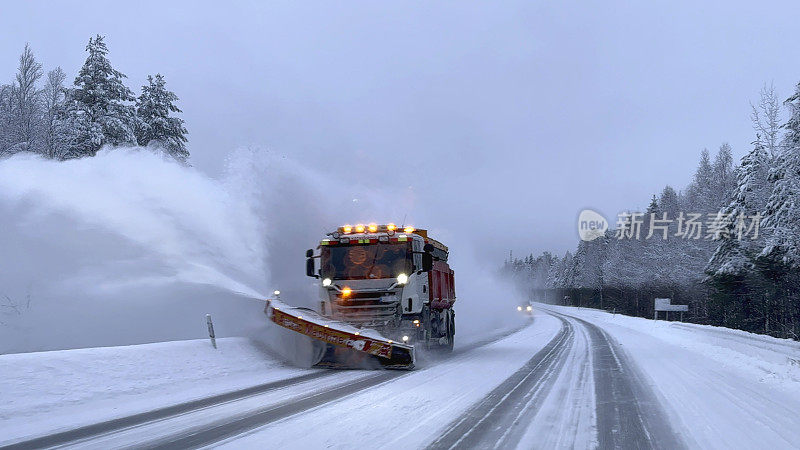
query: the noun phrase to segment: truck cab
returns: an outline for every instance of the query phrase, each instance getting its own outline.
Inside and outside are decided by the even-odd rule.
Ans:
[[[328,318],[361,327],[374,329],[386,336],[408,344],[422,343],[427,347],[442,347],[452,349],[455,327],[453,305],[455,301],[454,274],[447,261],[449,256],[447,247],[428,236],[427,231],[410,227],[397,227],[392,224],[382,225],[371,224],[353,226],[345,225],[330,233],[320,241],[317,255],[312,249],[307,252],[307,275],[320,280],[319,313]]]

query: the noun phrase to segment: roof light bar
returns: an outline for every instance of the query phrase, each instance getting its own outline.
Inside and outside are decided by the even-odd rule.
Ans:
[[[386,232],[387,234],[391,236],[398,232],[413,233],[417,231],[413,226],[408,226],[401,228],[393,223],[382,224],[371,223],[367,225],[362,224],[352,225],[345,225],[338,227],[336,231],[330,234],[336,239],[343,235],[353,234]],[[337,237],[336,233],[340,233]]]

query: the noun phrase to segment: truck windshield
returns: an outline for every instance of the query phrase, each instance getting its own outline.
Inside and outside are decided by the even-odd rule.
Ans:
[[[401,242],[397,243],[386,243],[322,247],[321,258],[322,277],[336,279],[370,279],[393,278],[402,273],[409,274],[412,270],[412,253],[408,242]]]

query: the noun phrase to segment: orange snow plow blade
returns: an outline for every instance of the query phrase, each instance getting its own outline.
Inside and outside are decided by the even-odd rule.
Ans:
[[[322,361],[316,365],[327,367],[349,367],[360,363],[367,357],[372,356],[381,368],[413,369],[415,359],[413,346],[395,342],[385,338],[373,330],[362,330],[345,323],[330,320],[309,309],[292,307],[277,300],[267,300],[265,313],[271,321],[280,326],[327,344]],[[353,357],[353,352],[361,354]]]

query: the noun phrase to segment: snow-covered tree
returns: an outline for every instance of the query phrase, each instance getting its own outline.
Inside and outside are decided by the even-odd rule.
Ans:
[[[114,69],[107,57],[108,52],[103,36],[98,35],[94,38],[90,38],[86,49],[89,54],[74,83],[74,88],[69,91],[65,122],[76,134],[66,157],[94,156],[103,144],[121,145],[136,145],[136,140],[134,132],[136,119],[134,106],[128,103],[135,100],[132,91],[123,84],[124,74]]]
[[[659,208],[658,200],[655,194],[653,194],[651,198],[650,204],[649,204],[647,209],[647,213],[656,212],[660,209]]]
[[[581,241],[575,254],[573,260],[573,266],[572,287],[577,288],[596,290],[602,289],[603,283],[603,270],[608,251],[608,243],[613,237],[606,235],[590,241]]]
[[[731,146],[727,143],[723,143],[720,148],[715,158],[712,166],[711,193],[711,206],[715,211],[727,204],[736,186],[736,178],[733,167],[733,160]]]
[[[687,205],[692,212],[702,213],[711,212],[714,208],[711,201],[713,188],[711,182],[713,175],[713,170],[708,150],[703,148],[700,161],[692,182],[687,189]]]
[[[36,86],[37,81],[41,78],[42,74],[41,64],[37,62],[29,45],[27,43],[20,57],[18,69],[14,82],[10,87],[10,107],[7,132],[9,136],[5,152],[11,154],[23,151],[37,151],[40,147],[38,140],[38,128],[40,119],[41,103],[41,92]]]
[[[772,190],[765,209],[764,226],[770,230],[771,234],[761,255],[775,261],[779,261],[791,268],[800,268],[800,82],[795,92],[785,103],[790,113],[790,118],[784,126],[786,132],[769,179],[772,184]]]
[[[44,113],[42,123],[42,133],[43,147],[42,151],[45,156],[52,159],[62,158],[65,150],[63,141],[61,137],[65,132],[61,126],[61,118],[65,112],[65,97],[64,82],[66,75],[60,67],[57,68],[47,73],[47,81],[43,90]]]
[[[552,267],[556,263],[557,258],[549,252],[545,252],[535,259],[533,263],[532,275],[531,275],[533,287],[536,289],[543,289],[546,287],[548,280],[548,276]]]
[[[573,276],[572,272],[573,262],[573,257],[570,251],[566,251],[565,256],[552,265],[549,275],[548,273],[548,287],[556,289],[559,289],[572,287]]]
[[[667,185],[658,196],[653,196],[639,226],[640,233],[615,235],[617,230],[608,230],[605,239],[579,243],[574,256],[569,253],[549,265],[545,297],[585,306],[600,306],[640,316],[652,314],[653,298],[668,297],[690,305],[690,319],[786,337],[800,338],[800,87],[798,83],[796,93],[785,102],[792,116],[784,126],[786,133],[781,138],[777,125],[779,117],[772,87],[762,89],[760,103],[753,107],[753,122],[757,137],[752,149],[734,170],[731,146],[724,142],[713,159],[704,149],[692,181],[680,194]],[[512,268],[528,282],[534,278],[540,262],[530,257],[516,262]],[[702,228],[701,232],[687,233],[688,220]],[[617,225],[622,229],[633,222],[623,218]]]
[[[680,209],[679,202],[679,198],[677,192],[670,186],[666,186],[662,191],[658,200],[658,204],[662,212],[666,212],[668,218],[675,219],[678,215]]]
[[[11,147],[13,142],[12,123],[11,119],[12,115],[12,89],[11,85],[0,85],[0,158],[8,154],[7,150]]]
[[[742,158],[741,164],[736,170],[737,183],[733,193],[731,202],[722,210],[722,216],[730,218],[726,225],[726,230],[706,269],[707,273],[717,277],[739,275],[754,269],[754,260],[761,249],[762,239],[752,239],[754,231],[749,229],[753,224],[753,216],[760,216],[765,209],[771,188],[768,178],[770,156],[761,139],[756,139],[753,150]],[[764,232],[759,227],[759,234],[763,236]]]
[[[781,121],[780,117],[781,105],[773,85],[771,82],[768,87],[765,83],[761,90],[758,105],[751,104],[751,119],[760,143],[767,151],[771,158],[776,158],[780,143],[780,137]]]
[[[184,162],[189,158],[189,153],[186,149],[187,131],[181,118],[171,116],[172,113],[178,113],[182,111],[173,103],[179,99],[174,93],[166,89],[164,78],[160,73],[154,76],[148,76],[148,84],[143,86],[141,95],[137,98],[136,109],[139,120],[136,135],[139,145],[154,145],[162,148],[170,155],[178,161]]]

